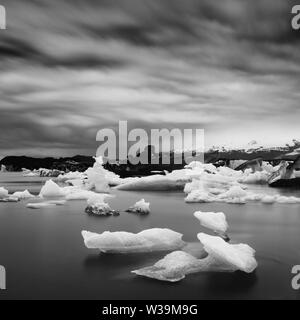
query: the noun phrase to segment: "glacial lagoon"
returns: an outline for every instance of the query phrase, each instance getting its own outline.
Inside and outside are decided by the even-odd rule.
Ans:
[[[300,204],[263,204],[259,202],[250,202],[244,205],[217,203],[185,203],[183,192],[144,192],[113,190],[116,197],[107,199],[112,208],[120,211],[120,216],[102,217],[92,216],[85,214],[86,200],[67,201],[66,205],[33,210],[26,208],[26,204],[32,200],[25,200],[15,203],[0,203],[0,265],[5,266],[7,275],[7,290],[0,292],[0,299],[179,299],[300,299],[300,291],[293,290],[291,284],[293,276],[291,272],[293,266],[300,263]],[[229,225],[228,235],[234,243],[246,243],[255,249],[258,266],[254,273],[246,274],[241,272],[229,273],[202,273],[190,275],[179,283],[166,283],[136,276],[131,271],[153,264],[164,256],[165,252],[120,255],[112,254],[101,254],[96,250],[88,250],[84,245],[80,231],[85,230],[100,233],[106,230],[136,232],[151,228],[169,228],[183,234],[183,240],[189,243],[193,250],[201,250],[201,245],[197,238],[197,232],[211,233],[200,225],[193,215],[197,210],[205,211],[224,212]],[[31,177],[24,177],[19,173],[0,173],[0,186],[5,187],[11,193],[27,189],[36,196],[47,178]],[[142,198],[151,203],[151,214],[142,216],[128,213],[124,210]],[[283,195],[300,197],[300,191],[271,189],[266,186],[248,186],[258,192],[268,194],[279,193]]]

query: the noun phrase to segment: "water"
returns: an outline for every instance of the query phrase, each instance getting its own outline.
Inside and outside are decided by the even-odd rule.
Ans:
[[[119,217],[92,217],[84,213],[85,201],[72,201],[63,206],[34,210],[25,208],[27,200],[16,203],[0,203],[0,265],[5,266],[7,273],[7,291],[0,291],[0,299],[181,299],[300,299],[300,291],[293,290],[291,286],[292,275],[291,270],[293,265],[300,264],[300,206],[283,204],[269,205],[250,203],[246,205],[212,204],[186,204],[183,200],[184,195],[180,192],[134,192],[118,191],[110,203],[114,209],[123,210],[142,198],[151,203],[151,214],[143,217],[123,212]],[[195,210],[212,211],[223,211],[226,215],[230,227],[229,234],[233,241],[246,243],[257,250],[258,269],[252,274],[235,273],[229,274],[206,273],[190,275],[180,283],[170,284],[135,276],[129,271],[153,264],[166,253],[118,255],[105,255],[85,248],[80,232],[86,230],[101,232],[106,230],[138,232],[144,229],[155,227],[165,227],[173,229],[184,234],[184,240],[199,245],[196,234],[208,231],[201,227],[192,214]],[[37,194],[45,180],[40,178],[24,178],[18,174],[0,173],[0,186],[4,186],[11,192],[27,189],[33,193]],[[299,192],[268,189],[264,187],[256,187],[259,191],[271,193],[279,192],[285,195],[300,196]]]

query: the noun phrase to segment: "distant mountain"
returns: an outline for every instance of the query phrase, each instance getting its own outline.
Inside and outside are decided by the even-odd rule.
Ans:
[[[87,156],[78,155],[73,157],[59,158],[54,158],[50,157],[44,158],[36,158],[24,156],[10,156],[3,158],[0,162],[0,166],[4,165],[8,171],[20,171],[24,168],[32,170],[41,168],[52,169],[56,169],[64,171],[70,170],[71,171],[85,171],[88,167],[92,166],[94,162],[94,158]]]
[[[296,140],[293,140],[292,145],[287,144],[283,146],[273,147],[266,147],[253,140],[244,147],[240,148],[232,148],[228,146],[214,147],[205,152],[205,162],[210,163],[215,163],[220,160],[252,160],[258,158],[268,161],[276,160],[286,154],[293,153],[295,150],[300,148],[300,141]],[[3,158],[0,162],[0,168],[3,164],[8,171],[20,171],[24,168],[32,170],[42,168],[51,169],[55,169],[63,171],[84,171],[95,163],[94,157],[79,155],[73,157],[59,158],[46,157],[48,158],[36,158],[24,156],[10,156]],[[159,165],[155,166],[151,165],[131,165],[131,170],[137,170],[141,169],[150,174],[153,170],[160,171],[167,170],[169,171],[181,168],[185,165],[174,165],[174,158],[183,157],[182,153],[176,152],[170,152],[169,156],[171,160],[170,165]],[[113,167],[115,167],[123,172],[123,168],[125,171],[127,165],[122,166],[110,166],[108,163],[108,167],[114,171]],[[166,153],[161,153],[156,156],[161,160],[166,156]],[[153,153],[151,145],[149,151],[149,156]]]
[[[248,159],[246,160],[252,159],[256,157],[262,157],[263,159],[270,160],[275,158],[283,154],[291,152],[300,147],[300,141],[294,139],[292,142],[294,144],[286,144],[282,146],[264,146],[263,144],[259,144],[256,140],[251,141],[244,146],[239,148],[228,146],[215,146],[211,148],[207,151],[208,154],[218,152],[223,156],[227,158],[231,158],[238,159],[236,158],[244,159]]]

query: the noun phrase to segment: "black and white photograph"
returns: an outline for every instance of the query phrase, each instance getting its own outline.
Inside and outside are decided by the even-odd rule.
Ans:
[[[129,318],[163,315],[187,317],[202,313],[197,302],[211,300],[300,300],[300,0],[4,0],[0,0],[0,300],[58,300],[97,300],[99,319]]]

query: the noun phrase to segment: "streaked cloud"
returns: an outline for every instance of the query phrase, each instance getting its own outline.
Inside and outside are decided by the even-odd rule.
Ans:
[[[129,120],[131,125],[146,128],[156,127],[206,128],[207,145],[243,144],[255,138],[270,145],[299,138],[300,58],[300,34],[290,29],[291,8],[295,1],[269,0],[252,1],[248,0],[225,0],[221,1],[201,0],[120,0],[116,1],[104,0],[38,0],[1,0],[8,10],[8,30],[0,32],[0,129],[0,156],[7,154],[55,154],[94,153],[96,149],[96,131],[104,127],[116,127],[118,120]]]

